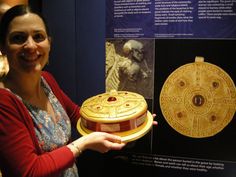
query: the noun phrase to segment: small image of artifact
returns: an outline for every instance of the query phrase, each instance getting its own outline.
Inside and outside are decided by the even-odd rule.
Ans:
[[[106,91],[108,92],[111,90],[123,90],[132,91],[138,93],[142,95],[146,98],[153,98],[153,93],[149,90],[153,90],[153,73],[152,69],[153,65],[152,46],[151,47],[152,42],[151,40],[141,41],[130,39],[132,40],[116,40],[106,41]]]
[[[171,127],[178,132],[183,135],[194,138],[201,138],[213,136],[221,131],[230,123],[234,116],[236,109],[236,89],[233,81],[230,77],[224,70],[217,66],[207,62],[204,62],[204,57],[196,57],[195,62],[183,65],[170,74],[163,85],[160,95],[160,105],[163,116]]]

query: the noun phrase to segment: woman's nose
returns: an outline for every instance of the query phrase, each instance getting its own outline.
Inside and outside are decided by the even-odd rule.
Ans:
[[[38,46],[36,46],[36,42],[34,40],[30,35],[25,42],[24,48],[33,49],[34,49]]]

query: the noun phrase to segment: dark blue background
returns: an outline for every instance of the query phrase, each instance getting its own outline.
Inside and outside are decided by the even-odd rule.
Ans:
[[[106,9],[104,0],[51,0],[49,1],[42,1],[42,10],[48,20],[49,25],[53,36],[52,43],[52,49],[50,57],[50,63],[46,69],[52,72],[63,89],[73,101],[80,104],[89,97],[105,91],[105,13]],[[174,132],[170,130],[166,132],[169,128],[161,115],[158,104],[154,104],[155,110],[158,114],[159,127],[155,127],[153,131],[145,137],[136,142],[136,145],[132,149],[132,145],[120,152],[113,152],[106,154],[101,154],[91,151],[84,152],[78,160],[79,173],[81,177],[92,177],[121,176],[125,177],[128,172],[131,176],[176,177],[178,176],[193,177],[197,176],[202,177],[208,176],[217,177],[234,177],[235,173],[235,165],[230,164],[232,168],[220,174],[184,173],[180,171],[141,166],[136,166],[131,164],[129,155],[126,155],[126,151],[129,154],[141,152],[147,155],[162,153],[177,156],[184,151],[186,156],[194,152],[199,157],[207,157],[208,154],[212,159],[218,152],[214,151],[219,142],[223,142],[224,138],[212,142],[206,141],[199,145],[205,145],[210,143],[212,149],[203,149],[200,153],[197,146],[198,144],[193,149],[187,148],[196,143],[191,143],[189,140],[185,141]],[[158,101],[159,92],[164,80],[173,69],[187,62],[191,62],[197,54],[201,54],[208,58],[212,58],[211,62],[217,64],[226,70],[235,80],[235,64],[234,60],[235,56],[233,48],[235,47],[235,41],[227,42],[222,41],[186,40],[179,40],[175,41],[162,39],[161,41],[156,40],[156,57],[155,94],[155,101]],[[226,144],[222,144],[222,154],[217,154],[220,159],[225,152],[228,156],[232,155],[232,161],[234,156],[233,151],[235,143],[228,149]],[[146,142],[152,142],[151,152],[146,153],[145,146]],[[224,142],[234,142],[236,139],[228,140]],[[181,149],[181,144],[187,146]],[[75,136],[78,136],[75,131]],[[232,59],[231,54],[234,56]]]

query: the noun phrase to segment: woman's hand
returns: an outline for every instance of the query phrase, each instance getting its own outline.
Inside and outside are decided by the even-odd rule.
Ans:
[[[156,114],[152,114],[153,118],[153,125],[156,126],[158,125],[158,122],[154,120],[156,116]]]
[[[102,153],[108,152],[110,150],[121,150],[126,144],[122,142],[122,140],[120,136],[115,135],[104,132],[93,132],[89,134],[84,136],[83,136],[72,143],[68,145],[68,146],[77,157],[81,152],[87,149],[93,150]],[[76,150],[77,148],[77,152]]]
[[[94,150],[102,153],[107,152],[110,150],[118,150],[122,149],[125,145],[125,143],[122,143],[121,137],[120,137],[116,135],[111,134],[103,132],[94,132],[90,134],[83,137],[81,137],[82,141],[82,143],[86,149]]]
[[[87,149],[93,150],[98,152],[103,153],[107,152],[110,150],[120,150],[127,144],[123,142],[122,141],[121,137],[116,135],[104,132],[93,132],[91,133],[81,137],[70,144],[68,146],[74,154],[76,156],[77,156],[83,151]],[[156,114],[152,114],[153,118],[153,125],[157,126],[158,122],[154,120],[156,116]]]

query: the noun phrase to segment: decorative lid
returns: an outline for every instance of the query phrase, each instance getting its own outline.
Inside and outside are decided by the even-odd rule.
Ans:
[[[112,90],[108,92],[94,96],[84,101],[82,105],[80,110],[81,118],[79,119],[77,127],[79,132],[83,135],[90,133],[94,131],[101,131],[116,134],[123,137],[123,141],[132,141],[139,138],[143,136],[148,132],[151,127],[152,123],[152,116],[147,110],[147,105],[146,101],[143,96],[133,92]]]

